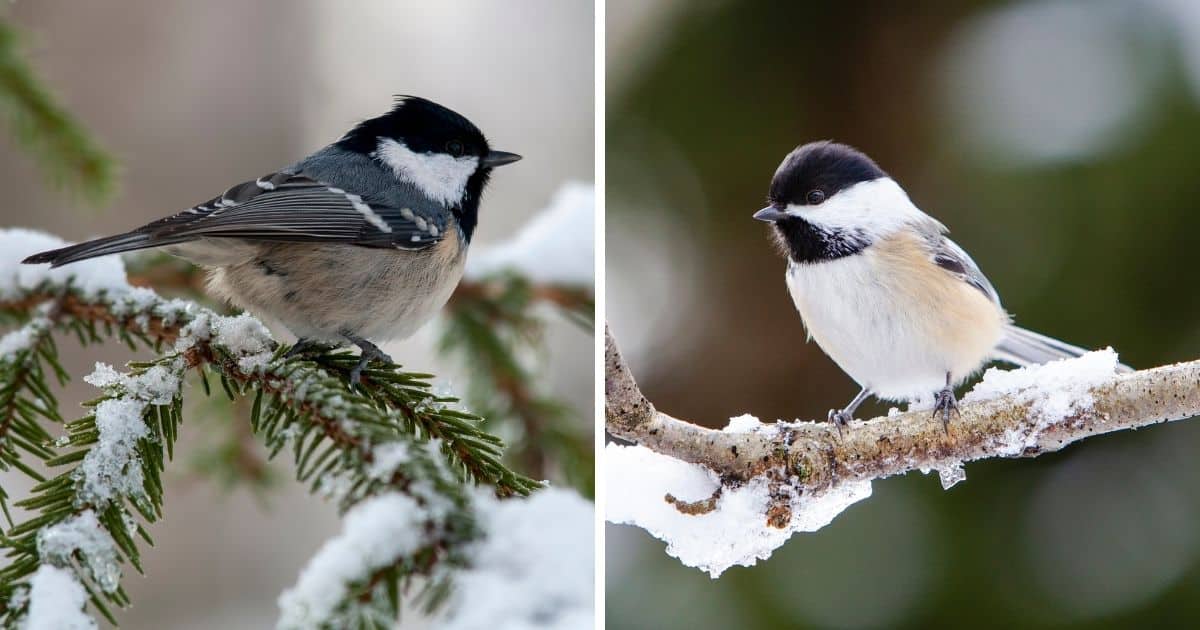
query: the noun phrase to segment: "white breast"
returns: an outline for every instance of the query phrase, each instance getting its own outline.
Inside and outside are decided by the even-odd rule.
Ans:
[[[1005,314],[980,292],[911,252],[912,242],[877,243],[856,255],[814,264],[789,264],[786,278],[789,291],[812,339],[853,379],[882,398],[901,400],[929,394],[944,387],[947,371],[956,384],[981,366],[1000,338]]]

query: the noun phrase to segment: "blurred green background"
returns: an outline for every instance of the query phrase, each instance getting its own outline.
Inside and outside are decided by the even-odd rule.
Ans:
[[[1146,367],[1200,357],[1200,292],[1195,281],[1200,225],[1200,3],[1189,0],[861,3],[609,0],[607,7],[607,317],[648,397],[667,413],[718,427],[743,412],[770,419],[820,418],[858,390],[805,336],[783,283],[784,262],[751,214],[762,206],[772,173],[786,152],[807,141],[831,137],[863,149],[904,186],[917,205],[947,224],[993,282],[1020,324],[1080,345],[1117,347],[1125,363]],[[675,561],[644,531],[620,525],[607,528],[607,622],[611,628],[1069,628],[1198,627],[1200,612],[1200,422],[1184,422],[1102,437],[1035,460],[988,461],[967,466],[967,481],[943,492],[936,477],[917,474],[876,482],[873,495],[815,534],[799,534],[757,567],[732,569],[716,581]],[[873,402],[859,417],[887,411]]]

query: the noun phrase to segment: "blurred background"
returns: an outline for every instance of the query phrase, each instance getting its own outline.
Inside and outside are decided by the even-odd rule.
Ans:
[[[784,287],[784,261],[769,242],[768,227],[749,218],[763,205],[771,176],[784,155],[801,143],[829,137],[862,148],[903,185],[917,205],[946,223],[991,279],[1020,324],[1083,346],[1114,346],[1125,362],[1143,368],[1200,356],[1200,292],[1194,289],[1200,215],[1200,3],[1184,0],[859,3],[708,0],[609,0],[607,11],[607,319],[646,395],[665,412],[715,427],[744,412],[764,419],[823,418],[858,389],[815,345],[804,343],[804,330]],[[607,622],[613,628],[1051,628],[1197,627],[1200,614],[1200,422],[1181,423],[1106,436],[1033,460],[992,461],[967,465],[967,481],[943,492],[936,477],[914,474],[875,483],[874,494],[816,534],[800,534],[755,568],[733,568],[717,581],[666,556],[662,543],[629,526],[607,527]],[[887,411],[877,402],[860,410],[860,418]]]
[[[34,227],[75,240],[128,229],[208,199],[231,185],[282,167],[334,140],[355,123],[390,109],[394,94],[420,94],[462,113],[481,127],[495,147],[524,154],[523,162],[496,174],[484,200],[474,244],[479,248],[511,237],[566,181],[592,181],[594,157],[593,4],[534,0],[515,3],[367,1],[168,2],[141,0],[120,3],[14,2],[5,7],[5,19],[25,35],[20,44],[35,72],[120,164],[119,192],[100,208],[47,188],[38,166],[14,142],[0,141],[0,181],[8,201],[0,207],[0,225]],[[274,465],[276,482],[254,493],[239,485],[229,489],[193,464],[212,455],[211,434],[232,417],[227,406],[204,402],[194,382],[187,397],[193,402],[168,479],[164,520],[150,528],[157,546],[144,552],[146,579],[126,567],[125,584],[134,608],[116,613],[124,628],[272,628],[277,614],[275,599],[324,541],[340,528],[335,511],[294,482],[285,461]],[[545,352],[534,358],[545,376],[544,388],[569,407],[569,417],[586,432],[592,425],[593,362],[591,334],[559,318],[545,328]],[[435,322],[409,341],[385,347],[397,361],[414,370],[434,372],[449,390],[462,393],[468,369],[436,352],[440,327]],[[77,378],[62,396],[64,416],[77,417],[78,404],[96,393],[79,379],[98,360],[120,365],[131,356],[124,347],[83,348],[63,343],[65,367]],[[22,497],[29,487],[20,476],[5,476],[0,481],[12,496]]]

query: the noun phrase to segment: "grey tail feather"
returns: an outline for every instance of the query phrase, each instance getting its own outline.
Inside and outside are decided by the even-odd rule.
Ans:
[[[1014,325],[1008,325],[1005,329],[1005,335],[993,353],[993,358],[1023,366],[1045,363],[1054,360],[1081,356],[1090,351]],[[1134,371],[1130,366],[1118,363],[1118,371],[1123,372]]]
[[[23,260],[24,264],[50,263],[52,268],[91,258],[117,253],[159,246],[173,242],[155,239],[150,234],[135,232],[106,237],[32,255]]]

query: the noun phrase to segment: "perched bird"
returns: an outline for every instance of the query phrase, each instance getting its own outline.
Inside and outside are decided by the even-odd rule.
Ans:
[[[992,359],[1024,366],[1085,354],[1086,350],[1014,325],[1002,307],[997,292],[965,251],[945,236],[946,227],[916,207],[902,188],[866,155],[844,144],[817,141],[794,149],[776,170],[767,195],[770,205],[754,214],[755,219],[772,223],[777,240],[788,259],[785,283],[810,336],[862,389],[844,409],[829,411],[829,420],[841,427],[849,422],[858,406],[870,395],[889,400],[911,400],[934,392],[934,415],[941,413],[944,426],[957,409],[954,388]]]
[[[209,287],[215,294],[252,313],[278,321],[299,337],[292,354],[352,343],[362,348],[361,359],[350,375],[356,384],[369,360],[392,361],[369,340],[401,339],[410,336],[445,304],[461,278],[468,246],[476,227],[481,196],[493,168],[520,160],[520,155],[492,150],[481,131],[466,118],[426,99],[400,96],[391,112],[359,123],[339,140],[281,170],[234,186],[207,202],[127,232],[29,256],[24,263],[49,263],[55,267],[99,256],[155,247],[210,269]]]

